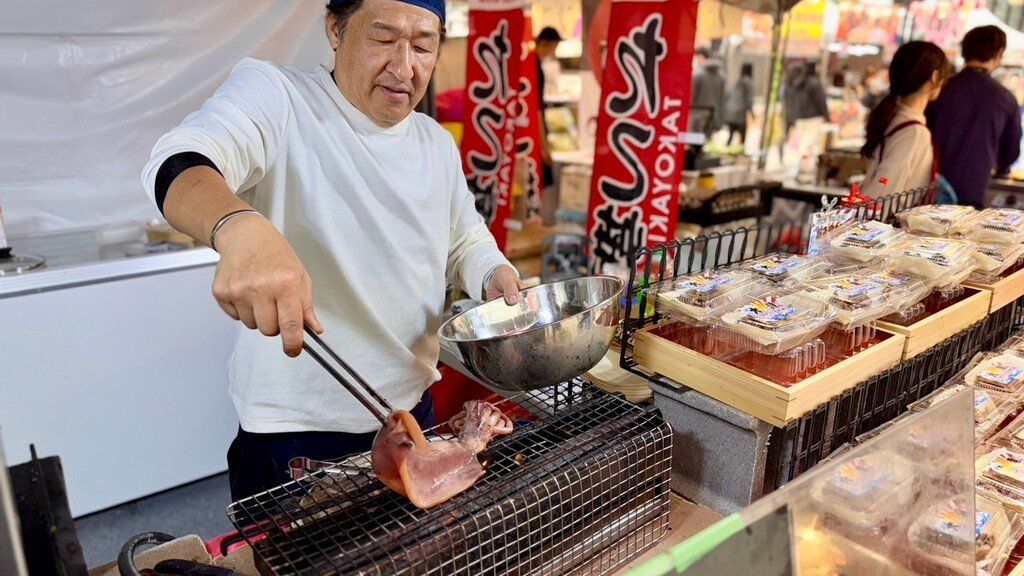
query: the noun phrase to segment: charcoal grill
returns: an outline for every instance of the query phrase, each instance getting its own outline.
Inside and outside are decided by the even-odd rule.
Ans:
[[[426,511],[417,508],[374,478],[367,455],[356,456],[292,482],[232,504],[227,515],[253,549],[261,575],[318,574],[474,574],[608,574],[655,544],[668,530],[671,430],[657,411],[647,410],[576,380],[557,387],[528,392],[501,402],[498,406],[517,420],[514,434],[496,439],[484,454],[490,462],[487,474],[465,493]],[[432,440],[451,438],[450,431],[441,426],[431,431]]]

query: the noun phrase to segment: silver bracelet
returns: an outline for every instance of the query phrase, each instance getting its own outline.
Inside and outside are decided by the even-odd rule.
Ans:
[[[253,209],[241,209],[226,214],[220,218],[213,228],[210,234],[210,240],[209,242],[210,248],[216,251],[215,242],[215,238],[220,229],[231,219],[237,216],[248,213],[259,214],[259,212]]]

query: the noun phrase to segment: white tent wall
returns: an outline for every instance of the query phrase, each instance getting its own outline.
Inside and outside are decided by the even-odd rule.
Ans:
[[[148,0],[71,1],[4,0],[0,15],[0,199],[8,234],[13,235],[153,218],[159,215],[144,194],[139,176],[155,141],[208,98],[240,59],[247,56],[308,68],[332,62],[323,26],[324,0],[179,0],[172,2]]]

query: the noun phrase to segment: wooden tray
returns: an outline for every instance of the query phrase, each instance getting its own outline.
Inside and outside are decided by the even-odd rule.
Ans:
[[[1010,304],[1024,295],[1024,268],[999,280],[993,284],[987,285],[974,282],[965,282],[965,285],[984,290],[989,290],[992,294],[989,310],[990,314]]]
[[[989,312],[992,296],[990,291],[973,287],[965,287],[966,294],[962,300],[949,307],[928,316],[909,326],[903,326],[887,322],[879,322],[878,327],[890,332],[903,335],[906,339],[903,359],[911,358],[932,347],[984,318]]]
[[[790,386],[783,386],[716,359],[697,352],[652,332],[657,326],[638,331],[635,338],[634,358],[638,364],[771,424],[780,427],[857,384],[895,365],[901,360],[905,341],[904,336],[879,329],[877,338],[883,339],[862,351]]]

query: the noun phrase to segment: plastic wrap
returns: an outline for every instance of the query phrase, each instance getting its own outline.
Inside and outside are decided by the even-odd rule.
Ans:
[[[909,508],[917,496],[917,476],[911,463],[896,454],[881,451],[854,458],[843,464],[837,472],[817,483],[811,490],[811,495],[824,510],[826,519],[837,521],[854,532],[871,533],[885,529],[885,519],[893,517],[896,510]]]
[[[797,281],[807,280],[827,267],[826,263],[817,258],[792,254],[776,253],[747,261],[741,265],[741,269],[757,274],[772,282]]]
[[[972,279],[985,284],[993,284],[1006,271],[1017,264],[1024,254],[1024,245],[1015,244],[977,243],[977,251],[974,256],[977,266],[971,277]]]
[[[659,289],[657,295],[658,312],[701,321],[715,308],[724,306],[734,301],[751,298],[761,293],[769,291],[772,285],[759,276],[744,270],[727,268],[706,270],[677,278],[667,290],[663,288]]]
[[[715,335],[725,341],[761,354],[777,355],[808,343],[817,338],[836,317],[836,309],[820,299],[812,296],[802,287],[788,289],[779,289],[754,299],[739,303],[732,303],[712,313]]]
[[[1011,354],[988,354],[979,362],[961,372],[963,381],[967,384],[1004,393],[1014,393],[1024,387],[1024,358]]]
[[[836,308],[835,323],[844,330],[850,330],[864,325],[896,311],[907,298],[908,290],[904,287],[892,283],[879,281],[871,278],[869,273],[847,275],[808,282],[806,290],[808,294]]]
[[[901,223],[901,228],[907,231],[919,234],[934,236],[948,236],[968,219],[974,216],[978,212],[973,208],[968,206],[946,205],[923,205],[901,212],[897,216]]]
[[[961,498],[955,498],[931,506],[910,526],[909,535],[912,546],[920,553],[941,564],[958,566],[976,562],[981,566],[991,566],[1000,560],[1000,552],[1006,551],[1013,532],[1008,514],[1000,503],[983,495],[975,497],[974,518],[970,518],[970,506]]]
[[[935,281],[935,289],[947,289],[958,285],[968,277],[977,265],[974,257],[977,247],[971,242],[951,239],[929,238],[918,237],[910,239],[896,250],[891,257],[891,266],[895,271],[924,277]]]
[[[903,231],[896,229],[892,226],[881,222],[869,221],[848,223],[830,232],[828,237],[829,247],[828,257],[833,260],[857,262],[862,264],[879,263],[906,235]]]
[[[984,494],[997,500],[1007,507],[1018,513],[1024,511],[1024,455],[1019,451],[1005,447],[987,446],[988,448],[976,462],[976,476],[979,488]]]
[[[972,239],[978,242],[1005,244],[1020,244],[1024,239],[1024,212],[1015,209],[1003,208],[992,208],[980,211],[975,218],[971,219],[969,227]]]

